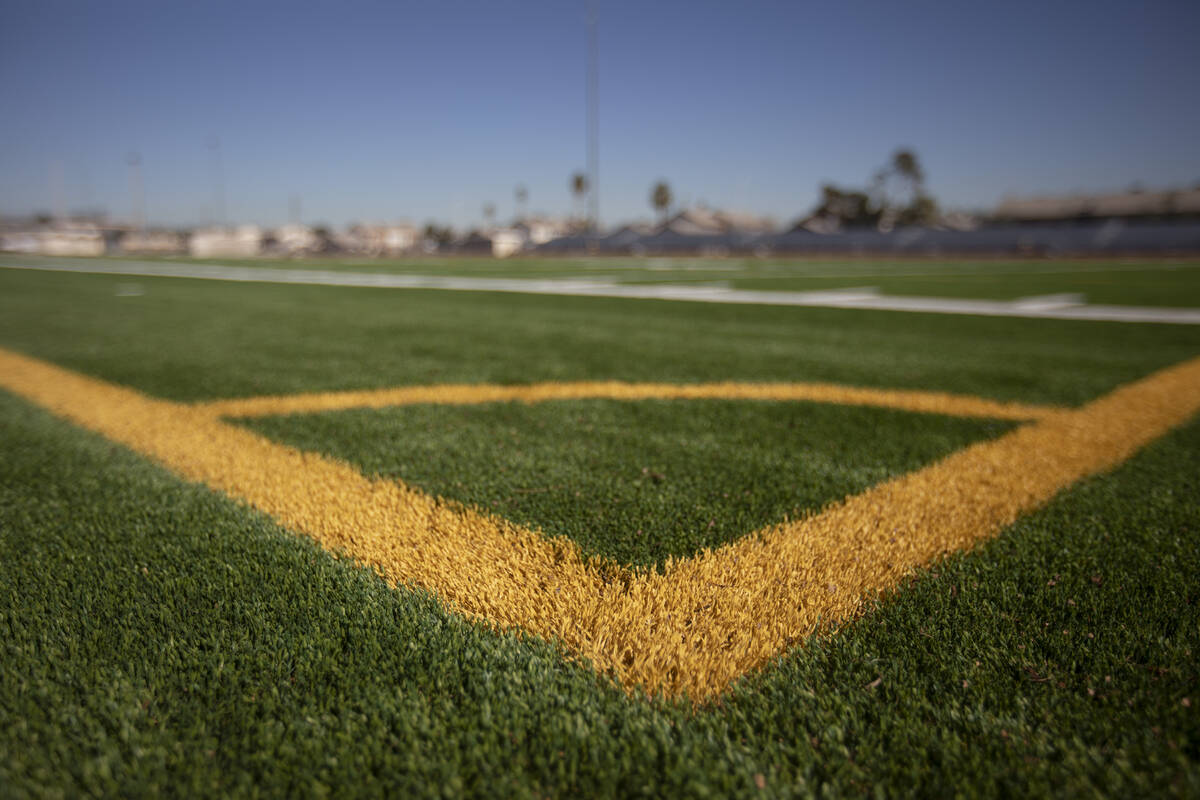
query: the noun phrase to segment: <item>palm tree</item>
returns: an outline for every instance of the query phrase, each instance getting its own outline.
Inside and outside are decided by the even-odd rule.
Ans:
[[[905,149],[900,149],[893,155],[892,164],[892,171],[917,185],[923,183],[924,177],[923,172],[913,151]]]
[[[936,202],[926,193],[924,184],[925,176],[914,150],[903,148],[895,151],[889,163],[876,173],[871,190],[872,200],[880,213],[879,224],[882,229],[890,229],[898,222],[902,224],[919,224],[933,220],[937,214]]]
[[[904,224],[928,224],[938,217],[938,207],[936,202],[925,190],[925,175],[914,152],[907,149],[899,149],[893,156],[891,170],[898,177],[905,182],[907,188],[908,204],[899,211],[899,223]]]
[[[580,219],[584,218],[583,206],[585,198],[589,188],[589,183],[586,175],[582,172],[575,172],[571,178],[571,190],[575,198],[575,218]]]
[[[528,198],[528,188],[523,184],[518,184],[514,191],[514,197],[516,201],[518,217],[522,219],[526,216],[526,205]]]
[[[673,196],[668,185],[665,181],[659,181],[653,187],[650,198],[653,208],[657,210],[665,223],[665,221],[673,200]]]

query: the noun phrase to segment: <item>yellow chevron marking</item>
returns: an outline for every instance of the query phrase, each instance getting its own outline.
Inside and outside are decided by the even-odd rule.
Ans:
[[[755,383],[727,382],[683,385],[682,384],[609,382],[540,383],[522,386],[483,385],[445,385],[404,387],[375,390],[303,394],[213,401],[195,405],[216,415],[228,417],[250,417],[318,412],[356,408],[376,408],[417,404],[474,404],[511,401],[532,403],[568,399],[713,399],[823,402],[837,404],[873,406],[944,415],[1025,421],[1045,418],[1064,411],[1060,408],[992,400],[968,396],[911,390],[886,390],[817,383]]]
[[[733,680],[833,621],[852,617],[872,595],[895,587],[911,569],[986,539],[1081,478],[1113,467],[1200,410],[1200,357],[1124,386],[1077,410],[1057,412],[991,441],[972,445],[932,465],[849,498],[803,520],[772,526],[715,550],[668,562],[663,572],[632,570],[581,556],[575,545],[432,497],[394,481],[368,478],[343,462],[283,446],[218,419],[212,410],[160,400],[0,349],[0,386],[151,458],[189,480],[200,481],[271,515],[283,525],[376,568],[394,585],[418,585],[436,593],[453,609],[501,628],[512,626],[561,642],[572,653],[615,675],[628,688],[703,699],[719,693]]]

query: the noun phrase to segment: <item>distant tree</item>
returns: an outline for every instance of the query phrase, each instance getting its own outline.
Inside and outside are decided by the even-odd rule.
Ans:
[[[673,201],[673,196],[668,184],[664,181],[659,181],[653,186],[650,197],[650,201],[653,208],[659,213],[661,218],[665,221]]]
[[[576,218],[581,219],[585,216],[583,210],[585,198],[590,187],[587,177],[583,172],[576,172],[571,176],[570,187],[575,199],[575,210],[574,214]]]
[[[311,229],[316,241],[312,249],[314,252],[325,253],[336,251],[338,247],[334,240],[332,229],[326,224],[316,224]]]
[[[491,203],[488,203],[483,206],[483,216],[490,226],[496,214],[496,209],[495,205]]]
[[[910,216],[918,212],[921,207],[925,206],[924,173],[914,152],[907,149],[900,149],[893,154],[891,169],[894,176],[904,184],[907,202],[901,213],[907,212]]]
[[[924,175],[916,156],[910,149],[900,149],[894,153],[892,161],[892,171],[917,185],[923,185]]]
[[[925,189],[925,174],[915,153],[909,149],[903,148],[895,151],[886,165],[875,172],[868,190],[844,189],[831,184],[823,184],[820,204],[809,216],[809,220],[824,220],[838,226],[873,226],[886,231],[897,225],[919,225],[934,222],[938,217],[938,206],[935,200]]]
[[[880,216],[880,211],[868,193],[863,191],[842,189],[832,184],[823,184],[821,202],[811,216],[832,221],[844,226],[872,226],[878,223]]]
[[[896,224],[925,224],[936,220],[938,211],[936,202],[925,190],[925,174],[914,151],[903,147],[894,153],[889,163],[876,173],[872,189],[873,200],[879,211],[879,227],[889,228]]]
[[[433,242],[442,247],[446,246],[452,242],[453,238],[453,232],[451,228],[439,226],[432,222],[425,224],[423,234],[423,238],[429,241]]]
[[[919,191],[908,205],[900,210],[897,222],[904,225],[917,225],[928,224],[937,220],[939,216],[939,208],[935,199],[923,191]]]
[[[514,197],[516,202],[518,217],[523,219],[526,215],[526,205],[528,198],[528,188],[523,184],[518,184],[514,191]]]

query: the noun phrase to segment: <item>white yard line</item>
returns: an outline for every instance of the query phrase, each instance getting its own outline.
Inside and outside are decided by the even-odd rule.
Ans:
[[[498,278],[347,272],[339,271],[122,261],[86,263],[72,262],[25,264],[0,264],[3,268],[48,271],[270,283],[408,289],[428,289],[686,301],[699,302],[833,308],[1053,319],[1185,324],[1200,324],[1200,309],[1076,304],[1073,295],[1056,295],[1007,301],[955,299],[932,297],[879,295],[869,287],[814,291],[760,291],[711,286],[620,284],[591,280]]]

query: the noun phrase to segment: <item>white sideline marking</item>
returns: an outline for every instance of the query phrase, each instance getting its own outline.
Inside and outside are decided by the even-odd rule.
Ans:
[[[791,306],[1074,320],[1078,320],[1200,325],[1200,309],[1076,304],[1079,295],[1052,295],[1006,301],[879,295],[870,287],[815,291],[760,291],[711,286],[620,284],[590,280],[498,278],[347,272],[340,271],[121,261],[85,263],[0,264],[2,268],[31,270],[270,283],[408,289],[427,289],[666,300],[699,302]]]
[[[1044,310],[1077,307],[1085,304],[1083,295],[1078,293],[1056,294],[1024,297],[1011,301],[1014,305],[1022,309],[1035,310]]]

